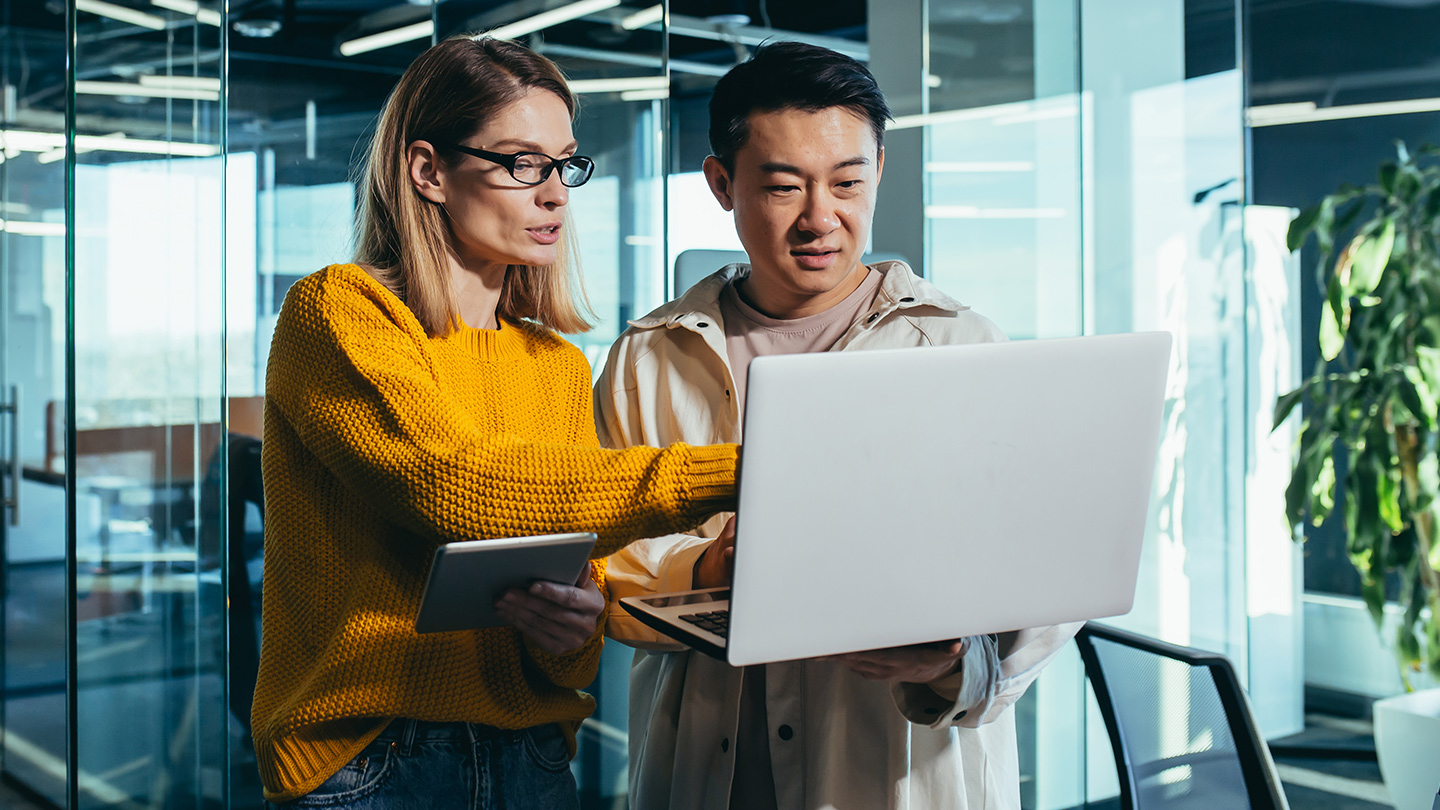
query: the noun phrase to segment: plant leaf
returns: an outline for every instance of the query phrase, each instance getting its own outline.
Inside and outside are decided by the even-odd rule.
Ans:
[[[1383,579],[1367,574],[1362,575],[1361,590],[1361,596],[1377,628],[1383,624],[1383,615],[1385,599]]]
[[[1320,469],[1311,490],[1311,523],[1317,527],[1323,525],[1333,511],[1335,500],[1336,478],[1333,455],[1326,455],[1322,460]]]
[[[1339,277],[1332,277],[1326,306],[1322,306],[1321,321],[1319,331],[1319,340],[1322,357],[1328,362],[1338,357],[1345,344],[1345,332],[1348,327],[1349,311],[1343,296]]]
[[[1347,296],[1358,296],[1367,295],[1375,289],[1390,259],[1394,244],[1395,230],[1395,220],[1388,216],[1376,235],[1357,237],[1357,244],[1353,246],[1350,278],[1345,291]]]
[[[1287,248],[1292,252],[1299,250],[1308,235],[1314,228],[1322,208],[1322,204],[1303,210],[1290,224],[1287,234]]]
[[[1381,187],[1387,195],[1393,195],[1395,190],[1395,185],[1398,172],[1398,167],[1396,164],[1387,162],[1380,167],[1379,174],[1379,183]]]
[[[1428,429],[1434,430],[1436,421],[1436,398],[1435,391],[1427,381],[1421,369],[1415,366],[1405,366],[1402,379],[1397,382],[1397,390],[1404,405],[1418,421]]]
[[[1272,426],[1272,432],[1280,426],[1288,417],[1291,412],[1302,399],[1308,387],[1308,383],[1294,390],[1279,397],[1275,405]]]
[[[1386,471],[1378,476],[1377,485],[1377,496],[1379,504],[1379,516],[1392,533],[1400,533],[1405,527],[1401,511],[1400,498],[1401,488],[1398,479],[1398,475],[1393,471]]]

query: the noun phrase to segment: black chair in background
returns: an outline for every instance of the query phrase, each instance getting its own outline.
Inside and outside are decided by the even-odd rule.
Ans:
[[[1224,655],[1175,645],[1091,622],[1075,638],[1112,744],[1120,785],[1121,810],[1187,810],[1191,808],[1251,808],[1255,810],[1290,810],[1265,741],[1255,723],[1247,699],[1230,661]]]

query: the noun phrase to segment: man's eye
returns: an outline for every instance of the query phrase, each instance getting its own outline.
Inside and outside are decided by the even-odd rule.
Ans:
[[[843,181],[837,184],[842,188],[849,189],[858,187],[864,182],[860,180],[853,180],[849,181]]]
[[[769,191],[782,192],[798,191],[798,186],[788,185],[775,185],[767,187]]]

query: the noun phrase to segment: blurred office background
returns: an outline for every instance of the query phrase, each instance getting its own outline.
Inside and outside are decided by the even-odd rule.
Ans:
[[[1274,396],[1295,386],[1318,327],[1318,292],[1283,238],[1290,216],[1342,182],[1367,182],[1396,139],[1440,141],[1440,3],[1433,0],[672,0],[5,0],[0,0],[0,354],[6,508],[0,546],[0,775],[10,800],[40,807],[261,807],[246,723],[256,654],[262,548],[255,461],[269,339],[285,291],[298,277],[350,256],[355,169],[385,97],[407,64],[439,37],[493,29],[557,60],[582,96],[576,136],[599,168],[571,197],[598,329],[575,339],[597,369],[623,326],[694,281],[694,268],[741,246],[703,183],[708,94],[716,79],[765,39],[805,39],[866,61],[895,108],[871,250],[899,257],[1020,339],[1164,329],[1177,337],[1153,507],[1134,611],[1113,623],[1160,639],[1223,652],[1236,663],[1266,737],[1364,736],[1369,702],[1402,686],[1358,598],[1358,582],[1333,531],[1296,545],[1282,515],[1294,431],[1269,424]],[[1108,743],[1073,648],[1060,656],[1017,708],[1025,807],[1050,810],[1111,802],[1118,789]],[[592,690],[600,700],[574,765],[587,808],[624,808],[628,649],[612,643]],[[1325,770],[1300,761],[1285,767],[1294,806],[1328,791],[1334,806],[1371,807],[1369,770],[1332,784],[1306,776]],[[1184,712],[1167,733],[1186,744]]]

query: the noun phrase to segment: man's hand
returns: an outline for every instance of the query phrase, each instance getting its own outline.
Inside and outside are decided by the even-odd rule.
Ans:
[[[884,649],[841,655],[823,657],[817,660],[831,661],[841,664],[868,680],[926,684],[957,672],[969,644],[967,639]]]
[[[588,562],[574,586],[542,581],[533,583],[527,590],[512,587],[494,604],[497,613],[543,650],[555,655],[562,655],[579,649],[596,633],[599,617],[607,603],[593,579],[591,566]]]
[[[735,515],[727,521],[718,537],[712,541],[694,567],[693,582],[696,589],[716,588],[730,586],[733,570],[735,531]]]

